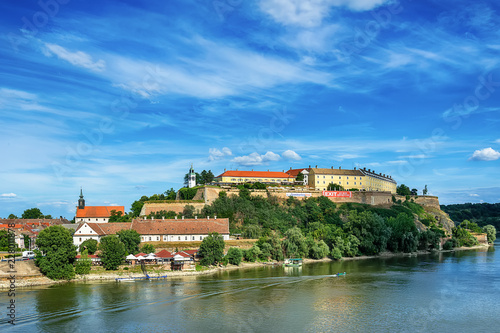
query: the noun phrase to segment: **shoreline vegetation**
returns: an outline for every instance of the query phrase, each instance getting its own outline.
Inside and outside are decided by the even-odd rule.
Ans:
[[[144,273],[113,272],[108,273],[104,272],[92,273],[84,275],[77,275],[74,279],[68,280],[51,280],[45,276],[27,277],[18,277],[16,280],[16,288],[27,288],[39,286],[47,286],[66,283],[81,282],[112,281],[116,279],[130,276],[135,277],[143,277]],[[482,244],[469,247],[460,247],[450,250],[420,251],[409,253],[403,253],[383,252],[377,255],[369,256],[364,255],[356,257],[344,257],[338,260],[332,259],[327,257],[322,259],[303,259],[304,264],[308,264],[320,262],[361,260],[390,258],[395,257],[409,257],[437,253],[446,253],[458,251],[487,249],[494,244]],[[211,267],[200,270],[170,271],[164,271],[160,274],[153,272],[147,273],[152,277],[165,274],[170,278],[180,278],[203,275],[209,275],[226,270],[245,269],[274,265],[281,265],[282,262],[270,261],[268,262],[243,262],[238,266],[229,264],[222,267]],[[9,281],[7,277],[0,280],[0,292],[8,291],[9,287]]]

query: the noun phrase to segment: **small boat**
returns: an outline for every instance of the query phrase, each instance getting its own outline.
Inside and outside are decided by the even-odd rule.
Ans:
[[[285,260],[283,265],[286,267],[302,267],[303,264],[302,259],[298,258],[290,258]]]
[[[341,273],[333,274],[332,277],[334,277],[345,276],[346,274],[346,272]]]

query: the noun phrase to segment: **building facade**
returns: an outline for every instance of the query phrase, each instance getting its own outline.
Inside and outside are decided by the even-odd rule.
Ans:
[[[141,236],[141,242],[158,242],[201,241],[211,233],[216,232],[222,235],[225,240],[229,240],[229,219],[225,218],[209,218],[205,219],[164,219],[153,219],[149,220],[141,219],[135,219],[131,222],[125,223],[91,223],[85,222],[78,227],[73,236],[73,241],[74,245],[78,246],[87,239],[96,239],[99,243],[101,238],[109,235],[113,235],[122,230],[136,230]]]
[[[78,204],[75,217],[75,223],[80,223],[84,222],[93,223],[108,223],[113,211],[122,215],[125,213],[124,206],[86,206],[82,191],[81,189],[80,197],[78,201]]]
[[[295,177],[291,175],[284,172],[266,171],[242,171],[234,170],[236,171],[229,170],[231,171],[226,171],[219,176],[215,177],[214,181],[220,184],[233,184],[250,183],[254,183],[258,182],[266,184],[293,184],[295,180]]]
[[[373,171],[364,169],[358,169],[354,168],[353,170],[337,168],[316,168],[309,168],[309,180],[308,184],[311,189],[326,191],[330,183],[341,185],[345,190],[354,189],[361,191],[384,191],[394,193],[396,192],[397,183],[389,175],[377,174]]]

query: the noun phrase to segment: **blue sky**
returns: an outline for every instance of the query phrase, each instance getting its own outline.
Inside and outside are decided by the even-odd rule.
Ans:
[[[81,185],[88,205],[124,205],[128,211],[132,202],[140,197],[183,187],[183,176],[193,162],[196,171],[211,170],[217,175],[228,169],[280,170],[303,167],[365,167],[390,175],[399,182],[421,190],[427,183],[430,194],[439,195],[441,203],[500,202],[498,169],[500,161],[500,7],[498,2],[357,0],[242,0],[102,1],[97,5],[82,1],[44,0],[40,2],[14,1],[2,2],[0,44],[0,144],[3,160],[0,167],[0,216],[21,215],[26,208],[39,207],[43,213],[72,218]]]

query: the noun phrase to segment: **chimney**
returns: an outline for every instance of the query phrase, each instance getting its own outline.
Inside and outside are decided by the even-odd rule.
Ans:
[[[182,220],[184,220],[184,218],[186,217],[182,216]]]
[[[368,172],[371,172],[371,169],[368,169]]]
[[[354,167],[354,170],[356,170],[356,167]]]
[[[210,219],[208,215],[207,218],[208,221]]]
[[[333,169],[333,166],[331,166],[331,169]]]
[[[197,220],[197,215],[195,215],[195,220]]]
[[[341,166],[339,166],[339,170],[341,170]]]
[[[217,219],[217,216],[215,214],[214,219]]]
[[[316,164],[315,168],[319,167],[317,166]]]
[[[224,168],[224,172],[226,172],[226,168]]]
[[[151,220],[154,220],[154,217],[152,215]]]
[[[311,167],[311,165],[309,165],[309,170]]]
[[[176,221],[178,218],[177,214],[175,217]]]

